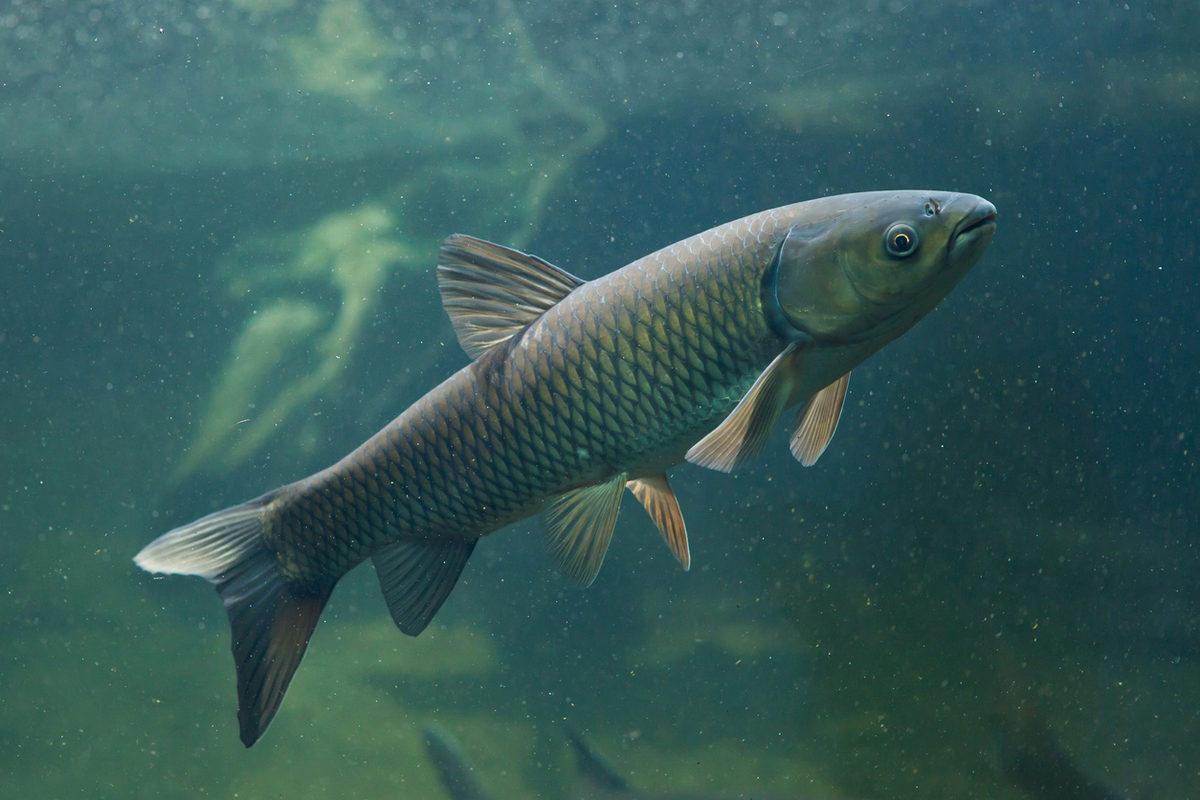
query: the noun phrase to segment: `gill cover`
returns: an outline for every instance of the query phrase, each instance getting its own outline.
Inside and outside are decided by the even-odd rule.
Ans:
[[[773,267],[774,296],[766,306],[771,309],[775,331],[790,339],[818,338],[845,332],[846,322],[862,314],[863,299],[848,278],[839,245],[844,235],[837,216],[809,223],[800,223],[791,228],[781,243]]]
[[[995,217],[991,205],[974,196],[915,192],[901,192],[874,197],[860,205],[839,205],[813,220],[793,225],[781,242],[774,267],[773,315],[784,324],[791,340],[806,338],[846,344],[882,338],[879,347],[912,325],[947,292],[975,258],[955,258],[958,252],[949,246],[963,221],[977,217],[984,223]],[[966,267],[947,271],[954,261],[962,261]]]

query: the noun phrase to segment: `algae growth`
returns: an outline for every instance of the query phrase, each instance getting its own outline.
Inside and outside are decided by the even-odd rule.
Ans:
[[[295,69],[298,82],[312,90],[345,97],[362,104],[377,102],[390,83],[384,64],[401,49],[399,45],[379,32],[360,0],[328,0],[320,9],[315,27],[310,33],[288,37],[285,43]]]
[[[183,461],[177,466],[176,477],[181,479],[201,468],[229,469],[255,455],[297,409],[334,387],[387,278],[395,268],[419,264],[413,248],[392,237],[396,222],[388,209],[369,203],[351,211],[329,215],[300,237],[294,253],[287,253],[288,239],[276,240],[278,260],[246,263],[252,254],[243,250],[227,269],[232,295],[252,298],[252,310],[230,352]],[[330,315],[315,304],[285,293],[324,284],[336,291],[338,309]],[[282,374],[280,368],[286,361],[295,365],[295,374]],[[269,246],[258,254],[267,259],[273,254]]]
[[[454,186],[477,196],[476,230],[502,231],[506,243],[520,248],[530,239],[546,210],[548,195],[579,161],[603,139],[605,126],[599,114],[570,96],[539,59],[515,8],[507,2],[497,6],[517,71],[507,76],[504,92],[515,100],[490,126],[433,138],[430,125],[386,91],[385,64],[408,65],[399,71],[409,76],[430,52],[410,46],[402,24],[388,37],[382,36],[359,0],[326,0],[309,31],[286,39],[296,78],[306,90],[344,98],[413,130],[415,142],[434,150],[414,156],[414,175],[357,207],[329,214],[308,228],[285,234],[267,232],[232,250],[221,267],[232,297],[246,303],[247,315],[216,379],[174,479],[181,480],[197,472],[226,472],[256,456],[307,407],[334,391],[384,287],[397,271],[425,270],[432,282],[437,246],[449,228],[421,229],[400,210],[423,205],[440,207]],[[294,458],[302,442],[321,438],[310,434],[274,450]],[[267,2],[254,10],[267,15],[288,10],[286,4]],[[305,298],[334,291],[334,309]],[[464,163],[465,152],[491,153],[485,162],[476,155]]]

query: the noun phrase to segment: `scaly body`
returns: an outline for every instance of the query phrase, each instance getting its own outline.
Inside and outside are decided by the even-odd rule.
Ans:
[[[425,395],[390,424],[334,466],[288,487],[272,503],[266,514],[267,541],[289,564],[289,577],[302,583],[333,581],[379,546],[406,536],[474,539],[537,512],[547,499],[578,486],[594,484],[624,471],[631,477],[651,476],[682,460],[685,450],[724,418],[785,343],[768,326],[761,309],[762,276],[790,219],[786,212],[766,212],[676,244],[578,288],[534,321],[523,333],[494,348]]]
[[[438,274],[444,303],[464,347],[474,359],[338,463],[314,475],[165,534],[138,554],[137,562],[147,570],[201,575],[216,584],[229,613],[238,672],[241,732],[247,747],[259,737],[275,712],[326,600],[341,575],[369,556],[374,560],[389,607],[399,628],[414,635],[424,628],[448,595],[480,536],[544,510],[552,552],[566,572],[582,585],[593,580],[605,555],[624,488],[632,489],[685,569],[690,559],[683,519],[664,471],[683,459],[726,472],[755,454],[785,408],[801,405],[790,447],[806,466],[821,454],[836,428],[851,367],[914,324],[961,278],[991,239],[996,211],[979,197],[932,192],[882,192],[824,198],[753,214],[676,243],[595,281],[584,282],[532,256],[465,236],[450,236],[442,246]]]

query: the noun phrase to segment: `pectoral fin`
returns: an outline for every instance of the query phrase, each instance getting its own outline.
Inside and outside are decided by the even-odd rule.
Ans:
[[[795,422],[795,429],[789,444],[792,454],[806,467],[812,466],[826,449],[836,430],[848,388],[849,372],[814,395],[797,414]]]
[[[620,473],[604,483],[582,487],[563,494],[551,501],[543,513],[550,553],[569,578],[581,586],[590,585],[594,580],[604,559],[614,529],[622,493],[627,481],[626,473]]]
[[[785,409],[798,376],[804,353],[799,344],[793,343],[771,362],[736,407],[720,425],[688,450],[686,458],[690,463],[728,473],[761,451],[771,428]]]
[[[676,498],[664,473],[653,477],[632,480],[628,482],[627,486],[652,518],[672,553],[686,572],[690,566],[690,555],[685,524]]]
[[[472,359],[510,338],[585,282],[537,257],[462,234],[453,234],[445,239],[440,249],[437,273],[443,305],[450,318],[462,347]]]

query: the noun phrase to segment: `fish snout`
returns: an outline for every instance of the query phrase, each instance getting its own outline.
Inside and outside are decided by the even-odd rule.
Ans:
[[[988,244],[996,229],[997,211],[994,205],[984,198],[975,195],[966,194],[955,197],[953,205],[961,208],[961,217],[952,232],[948,242],[948,249],[956,256],[969,250],[980,250]]]

